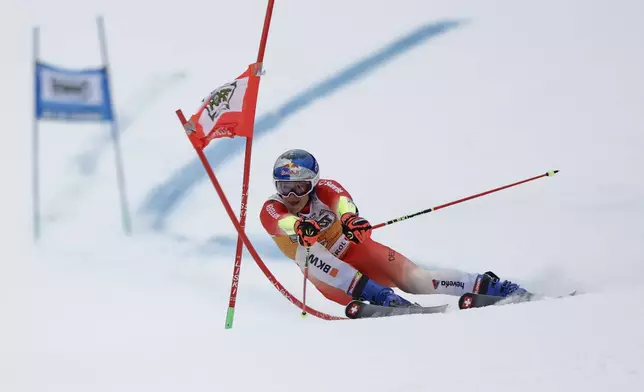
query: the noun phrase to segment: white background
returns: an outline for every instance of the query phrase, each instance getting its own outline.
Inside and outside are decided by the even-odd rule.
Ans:
[[[0,390],[5,391],[93,391],[330,390],[414,391],[452,389],[550,391],[631,389],[643,384],[644,351],[641,277],[644,270],[643,104],[644,100],[643,3],[637,0],[608,2],[424,1],[377,2],[351,1],[277,1],[259,94],[258,116],[269,114],[294,96],[422,26],[446,20],[459,21],[459,26],[414,47],[327,97],[319,99],[280,123],[276,131],[254,141],[247,231],[256,238],[264,237],[257,215],[264,199],[273,192],[270,173],[275,156],[292,147],[310,149],[320,161],[322,177],[336,178],[353,194],[364,216],[376,223],[558,168],[561,174],[378,230],[373,236],[423,265],[440,265],[482,272],[490,269],[531,289],[555,294],[575,287],[587,293],[572,299],[433,316],[332,323],[305,319],[266,280],[248,256],[244,258],[235,326],[230,332],[223,329],[234,255],[203,250],[209,236],[235,234],[210,184],[202,181],[170,216],[168,232],[151,232],[139,210],[152,190],[195,156],[173,111],[194,108],[207,90],[234,77],[255,59],[265,7],[265,1],[170,3],[33,0],[1,4],[2,75],[9,75],[0,94],[3,126],[1,149],[3,254],[0,260]],[[78,156],[107,129],[90,125],[43,124],[42,162],[43,240],[38,247],[31,246],[30,127],[32,112],[31,27],[42,26],[42,59],[67,67],[90,67],[100,62],[94,16],[105,15],[117,110],[135,118],[121,138],[136,236],[122,238],[112,152],[108,143],[91,177],[79,173]],[[235,207],[238,203],[243,155],[214,168]],[[301,296],[301,275],[294,264],[271,257],[266,262],[288,289]],[[162,76],[185,73],[185,80],[152,95],[147,102],[129,100]],[[306,296],[313,306],[339,315],[343,311],[312,290]],[[453,298],[413,298],[428,305]]]
[[[103,79],[101,74],[96,74],[90,75],[86,74],[72,75],[65,73],[47,69],[43,69],[41,73],[42,100],[47,102],[56,103],[72,104],[93,105],[102,105],[104,93],[103,88]],[[54,88],[54,84],[64,85],[74,87],[74,90],[69,92],[57,91]],[[81,90],[84,82],[86,84]]]

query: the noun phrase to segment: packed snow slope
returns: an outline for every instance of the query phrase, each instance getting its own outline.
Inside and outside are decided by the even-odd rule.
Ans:
[[[637,390],[644,382],[644,310],[638,305],[644,293],[644,157],[644,30],[642,1],[589,2],[580,0],[528,2],[504,1],[276,1],[260,88],[246,229],[266,263],[289,291],[301,298],[300,270],[279,254],[257,220],[262,203],[273,191],[270,174],[275,157],[289,148],[306,148],[320,160],[322,176],[339,180],[354,196],[364,216],[377,223],[555,169],[560,174],[380,229],[373,236],[423,265],[495,272],[551,296],[578,288],[583,294],[572,298],[427,316],[332,322],[305,317],[271,286],[247,253],[244,258],[234,329],[224,330],[236,234],[173,112],[179,108],[190,114],[208,92],[239,74],[256,56],[266,1],[184,1],[179,4],[127,1],[25,0],[0,5],[3,89],[0,95],[4,131],[1,138],[3,252],[0,261],[0,390],[9,392],[54,391],[293,391],[364,390],[377,391],[474,390],[570,391]],[[105,16],[115,102],[121,126],[121,141],[134,234],[126,238],[121,231],[113,152],[106,125],[41,123],[41,170],[43,237],[38,244],[31,243],[31,125],[32,107],[31,28],[40,25],[40,59],[56,65],[81,68],[100,64],[94,17]],[[239,208],[244,142],[226,139],[215,141],[207,154],[234,208]],[[313,307],[341,316],[343,309],[323,299],[310,285],[307,299]],[[422,304],[454,303],[454,298],[409,296]]]

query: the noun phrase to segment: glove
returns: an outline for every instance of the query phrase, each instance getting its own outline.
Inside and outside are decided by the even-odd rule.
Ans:
[[[321,229],[319,225],[315,220],[311,220],[300,218],[295,222],[294,229],[296,234],[300,245],[309,247],[314,245],[317,241],[320,234]]]
[[[351,212],[348,212],[342,215],[341,220],[343,230],[343,234],[351,241],[357,244],[361,243],[370,238],[372,230],[370,223],[365,219]]]

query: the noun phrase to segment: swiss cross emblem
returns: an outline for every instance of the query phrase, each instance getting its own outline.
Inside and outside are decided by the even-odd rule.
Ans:
[[[352,315],[356,315],[361,307],[355,304],[351,306],[349,312]]]
[[[470,308],[472,304],[472,298],[470,297],[466,297],[463,302],[463,307],[466,308]]]

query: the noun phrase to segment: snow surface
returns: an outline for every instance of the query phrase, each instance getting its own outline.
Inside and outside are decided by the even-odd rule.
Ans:
[[[234,329],[224,329],[236,234],[173,114],[178,107],[190,114],[205,94],[240,73],[255,58],[266,1],[185,1],[174,3],[131,1],[23,0],[0,5],[3,130],[0,155],[2,175],[0,289],[0,391],[298,391],[359,390],[384,391],[467,390],[573,391],[639,390],[644,383],[644,284],[640,281],[644,271],[644,76],[644,3],[638,0],[592,2],[579,0],[527,2],[507,1],[276,1],[260,89],[246,231],[273,272],[291,292],[301,297],[301,273],[278,253],[256,219],[263,201],[273,191],[269,172],[276,155],[291,147],[310,149],[319,159],[323,176],[335,178],[351,191],[364,215],[376,223],[554,169],[561,174],[375,231],[373,236],[426,266],[444,266],[479,272],[490,270],[552,296],[576,288],[585,293],[574,298],[437,315],[336,322],[305,318],[271,286],[247,254],[244,259]],[[60,66],[81,67],[100,64],[94,17],[105,15],[115,100],[122,126],[122,147],[135,234],[126,238],[121,231],[113,156],[106,126],[41,123],[43,238],[37,246],[31,242],[31,128],[32,104],[31,28],[41,26],[41,59]],[[243,152],[241,143],[224,139],[213,144],[209,157],[234,207],[239,203]],[[306,298],[317,308],[340,316],[343,310],[311,289]],[[454,303],[454,298],[415,296],[421,304]]]

